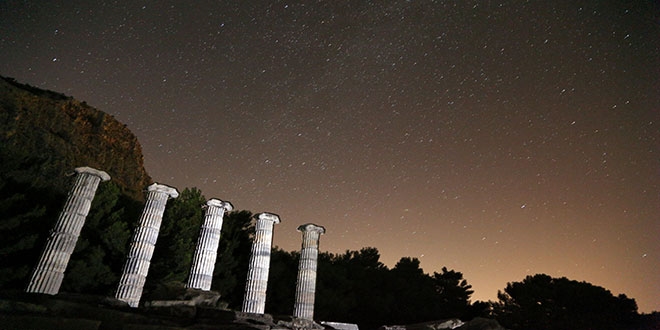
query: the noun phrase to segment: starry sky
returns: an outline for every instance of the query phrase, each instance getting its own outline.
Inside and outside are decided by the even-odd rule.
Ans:
[[[660,310],[660,35],[660,5],[654,1],[421,1],[82,1],[0,1],[0,75],[72,96],[116,117],[137,135],[143,147],[146,169],[155,181],[179,188],[197,187],[207,196],[233,202],[236,209],[278,213],[283,221],[275,227],[274,244],[290,252],[301,248],[297,225],[310,222],[327,227],[320,250],[336,253],[374,246],[390,268],[403,256],[418,257],[427,274],[445,267],[462,272],[475,291],[472,300],[494,300],[507,283],[538,273],[588,282],[636,299],[641,313]]]

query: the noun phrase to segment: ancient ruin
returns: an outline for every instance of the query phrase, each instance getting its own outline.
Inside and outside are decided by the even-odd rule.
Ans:
[[[154,183],[147,188],[147,198],[145,206],[132,240],[127,258],[115,296],[118,299],[126,302],[132,307],[137,307],[140,300],[153,253],[158,236],[162,219],[166,204],[168,199],[178,197],[178,191],[174,188],[164,185]]]
[[[271,213],[261,213],[256,215],[255,234],[253,245],[252,245],[244,298],[242,307],[242,311],[248,313],[264,314],[268,276],[270,265],[270,258],[272,245],[273,231],[274,224],[280,222],[279,216]]]
[[[193,258],[191,269],[187,284],[187,287],[208,291],[211,288],[213,273],[215,265],[223,221],[223,216],[226,211],[230,211],[234,208],[231,203],[222,201],[217,199],[209,199],[206,204],[206,209],[204,221],[201,228]]]
[[[75,168],[77,176],[64,207],[50,236],[28,286],[26,292],[57,294],[68,262],[84,223],[99,183],[111,179],[107,173],[87,167]],[[179,194],[176,189],[165,185],[155,183],[147,187],[145,205],[134,233],[116,292],[115,298],[135,308],[139,305],[167,203],[170,198],[177,198]],[[215,306],[219,295],[210,291],[222,228],[224,213],[234,210],[231,203],[217,199],[211,199],[206,202],[204,220],[200,230],[188,280],[185,287],[212,294],[210,303],[198,301],[197,295],[190,301],[155,301],[144,303],[149,308],[171,308],[167,306]],[[274,224],[281,222],[279,216],[272,213],[261,213],[254,216],[256,222],[243,303],[240,319],[256,322],[265,317],[265,323],[273,323],[269,315],[265,314],[265,306]],[[322,329],[313,319],[320,235],[325,233],[324,227],[309,223],[298,227],[298,231],[302,232],[302,245],[296,285],[294,315],[290,321],[281,320],[277,323],[284,328],[307,329]]]
[[[95,195],[98,186],[101,181],[106,181],[111,178],[106,172],[87,167],[79,167],[75,169],[76,176],[74,184],[69,193],[62,211],[48,237],[45,247],[33,272],[26,290],[27,292],[42,293],[54,295],[58,293],[71,255],[74,249]]]
[[[295,300],[293,316],[299,318],[309,320],[313,320],[316,283],[319,241],[320,235],[325,234],[325,228],[311,223],[309,223],[298,227],[298,231],[302,232],[302,244],[296,285]]]

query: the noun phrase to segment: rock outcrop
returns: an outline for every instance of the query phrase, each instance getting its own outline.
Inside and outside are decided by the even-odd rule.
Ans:
[[[55,296],[17,292],[0,292],[0,328],[4,330],[33,329],[87,329],[91,330],[108,329],[162,329],[173,330],[196,329],[200,330],[225,329],[295,330],[313,330],[334,329],[330,327],[324,327],[311,321],[289,318],[275,318],[271,315],[246,313],[227,310],[220,307],[214,307],[191,304],[155,304],[136,309],[121,301],[107,297],[71,294],[60,294]]]
[[[379,330],[458,330],[507,330],[499,324],[496,320],[477,317],[477,318],[464,322],[458,319],[453,319],[420,323],[416,324],[406,325],[382,326]]]
[[[67,191],[69,182],[66,176],[72,169],[82,166],[88,166],[106,171],[125,194],[136,200],[144,200],[143,189],[152,181],[144,168],[141,147],[135,135],[124,125],[111,116],[71,97],[19,83],[10,78],[0,77],[0,161],[11,160],[15,166],[3,167],[15,173],[3,173],[19,180],[23,177],[29,178],[33,185],[54,185],[63,192]]]
[[[272,316],[268,314],[255,314],[229,310],[222,306],[207,302],[195,303],[192,297],[198,294],[197,290],[183,289],[175,285],[164,292],[168,296],[174,294],[184,299],[179,301],[148,303],[142,308],[131,308],[124,302],[112,298],[77,294],[59,294],[54,296],[16,292],[0,292],[0,328],[8,330],[19,329],[164,329],[172,330],[195,329],[249,329],[272,330],[320,330],[327,329],[358,330],[357,325],[333,322],[317,322],[285,316]],[[447,329],[470,330],[505,330],[496,320],[482,318],[476,318],[466,322],[454,319],[399,326],[384,326],[380,329],[413,330],[440,330]]]

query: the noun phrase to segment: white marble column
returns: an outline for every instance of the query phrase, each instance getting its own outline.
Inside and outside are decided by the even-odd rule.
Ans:
[[[217,252],[223,223],[223,216],[226,211],[231,211],[233,207],[231,203],[222,201],[217,199],[209,199],[206,204],[206,209],[204,221],[201,228],[193,258],[191,269],[187,284],[187,287],[209,291],[211,287],[214,268],[217,256]]]
[[[280,222],[279,216],[271,213],[261,213],[256,215],[255,236],[254,241],[252,246],[243,304],[242,311],[248,313],[264,314],[265,306],[267,285],[270,263],[270,259],[274,224]]]
[[[300,257],[296,288],[294,309],[293,316],[299,318],[309,320],[313,320],[317,271],[318,253],[319,241],[320,235],[325,233],[324,227],[309,223],[298,227],[298,231],[302,232],[302,247]]]
[[[110,176],[106,172],[87,167],[80,167],[75,169],[76,175],[73,187],[70,191],[62,211],[59,216],[54,227],[50,232],[44,249],[30,279],[26,292],[44,293],[53,295],[58,293],[71,255],[74,249],[97,189],[99,182],[110,180]]]
[[[178,191],[174,188],[164,185],[154,183],[147,188],[147,193],[145,206],[137,227],[132,239],[126,262],[123,268],[123,272],[115,296],[118,299],[126,302],[132,307],[138,307],[149,268],[155,245],[158,237],[163,215],[166,205],[168,199],[178,197]]]

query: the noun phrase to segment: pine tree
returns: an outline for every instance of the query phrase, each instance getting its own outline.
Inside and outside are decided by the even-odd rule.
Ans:
[[[169,200],[165,211],[147,279],[145,290],[152,289],[157,286],[169,282],[185,282],[189,273],[196,243],[203,219],[203,206],[206,201],[200,190],[196,188],[185,188],[177,198]]]
[[[120,202],[121,196],[119,187],[111,181],[100,184],[86,220],[66,271],[61,290],[69,292],[78,292],[102,294],[110,294],[115,287],[120,275],[118,265],[126,258],[126,248],[131,234],[125,219],[126,211],[125,205]]]
[[[242,211],[235,211],[225,214],[214,272],[212,284],[212,290],[220,292],[224,301],[228,303],[230,308],[240,310],[242,303],[249,263],[249,258],[252,242],[252,237],[254,230],[254,225],[252,221],[252,213],[244,210]]]

